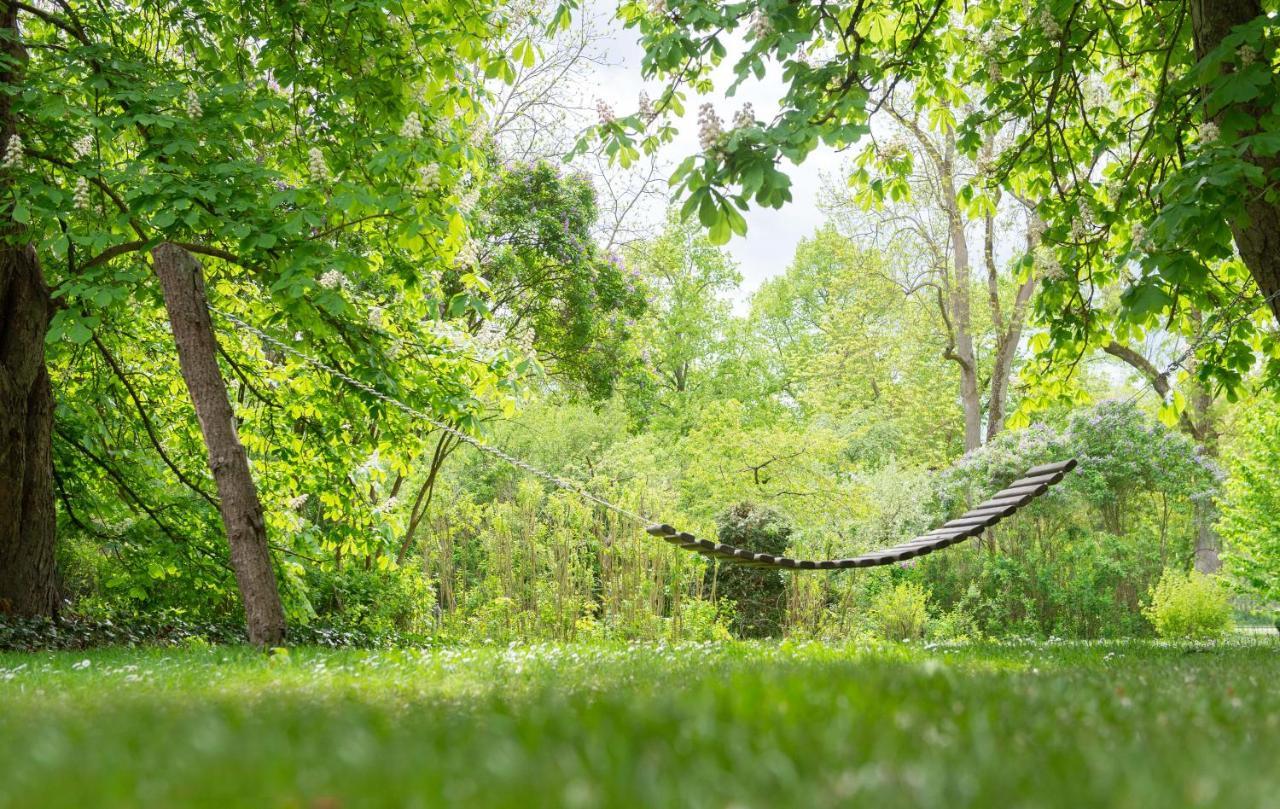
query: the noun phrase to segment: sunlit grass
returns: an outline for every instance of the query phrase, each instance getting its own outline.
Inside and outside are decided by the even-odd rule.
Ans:
[[[1280,806],[1274,762],[1280,759],[1280,646],[1268,639],[1205,648],[1145,644],[1014,644],[943,648],[752,644],[653,646],[598,645],[362,652],[297,649],[272,658],[241,648],[0,654],[0,807],[716,806],[721,807],[812,806]]]

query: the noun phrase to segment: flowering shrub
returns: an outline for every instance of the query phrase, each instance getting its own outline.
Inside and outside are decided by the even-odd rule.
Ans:
[[[1227,590],[1219,579],[1193,571],[1186,572],[1170,569],[1165,571],[1159,582],[1152,590],[1150,605],[1143,611],[1159,636],[1166,639],[1187,640],[1213,640],[1223,638],[1231,628],[1231,607]]]

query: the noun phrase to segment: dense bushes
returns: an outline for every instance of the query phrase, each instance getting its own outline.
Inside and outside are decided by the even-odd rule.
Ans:
[[[965,458],[939,478],[938,501],[948,515],[964,509],[1035,464],[1075,457],[1081,465],[1042,499],[965,547],[923,559],[912,569],[943,610],[959,609],[972,616],[984,634],[998,636],[1114,637],[1140,635],[1151,631],[1141,614],[1141,599],[1167,567],[1189,567],[1194,547],[1194,500],[1216,486],[1216,469],[1189,439],[1148,417],[1129,404],[1108,402],[1072,414],[1062,430],[1043,425],[1005,434]]]

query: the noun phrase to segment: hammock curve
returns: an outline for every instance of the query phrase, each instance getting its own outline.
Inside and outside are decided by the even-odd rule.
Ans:
[[[887,549],[867,553],[856,557],[830,560],[804,560],[753,552],[743,548],[698,538],[686,532],[680,532],[669,524],[652,525],[646,528],[647,532],[681,548],[739,565],[754,567],[809,570],[823,570],[871,567],[892,564],[947,548],[975,536],[1011,515],[1046,492],[1077,465],[1075,458],[1065,461],[1032,467],[1020,478],[968,512],[928,533]]]

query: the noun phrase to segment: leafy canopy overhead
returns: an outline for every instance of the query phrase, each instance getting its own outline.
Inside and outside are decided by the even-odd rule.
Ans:
[[[1190,5],[1176,0],[1123,4],[1077,0],[1044,0],[802,3],[653,0],[623,3],[619,17],[642,38],[644,77],[663,82],[663,91],[634,114],[604,122],[592,132],[624,164],[670,141],[689,92],[732,94],[745,83],[769,77],[785,87],[775,113],[762,118],[747,107],[732,117],[705,104],[699,115],[701,150],[682,162],[671,180],[717,243],[746,231],[742,211],[753,205],[779,208],[792,198],[785,163],[798,163],[821,144],[842,149],[872,135],[871,120],[887,103],[915,111],[930,130],[954,136],[963,155],[987,166],[960,191],[966,203],[979,206],[1000,186],[1031,202],[1046,226],[1042,241],[1063,270],[1048,279],[1036,305],[1051,338],[1042,346],[1045,357],[1068,361],[1109,332],[1133,338],[1161,324],[1191,334],[1204,329],[1200,313],[1220,314],[1210,326],[1222,330],[1201,352],[1200,373],[1235,391],[1259,354],[1270,358],[1271,377],[1280,379],[1280,341],[1265,333],[1262,302],[1233,247],[1233,230],[1259,195],[1274,203],[1280,148],[1280,88],[1275,65],[1274,3],[1262,3],[1257,16],[1198,56]],[[733,77],[728,87],[713,88],[712,71],[727,60]],[[996,150],[990,147],[998,132],[1014,134]],[[876,180],[880,193],[902,187]],[[1268,272],[1251,273],[1263,283]]]

